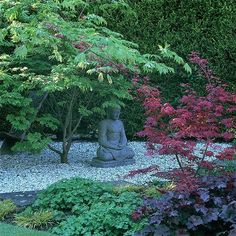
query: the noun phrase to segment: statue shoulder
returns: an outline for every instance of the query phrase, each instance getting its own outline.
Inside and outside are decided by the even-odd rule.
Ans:
[[[119,125],[124,126],[122,120],[117,120]]]

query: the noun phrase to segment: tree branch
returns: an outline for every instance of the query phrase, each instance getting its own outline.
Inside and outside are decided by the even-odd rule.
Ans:
[[[44,102],[48,96],[49,93],[47,93],[49,92],[45,93],[42,99],[39,104],[36,108],[36,112],[35,115],[31,121],[28,128],[24,131],[21,137],[20,142],[21,142],[26,139],[25,137],[32,124],[34,120],[41,108]]]
[[[60,155],[62,155],[62,152],[61,152],[49,144],[48,143],[48,148],[54,152]]]
[[[182,172],[184,172],[184,170],[179,158],[178,154],[175,154],[178,164]]]
[[[60,155],[62,155],[62,152],[61,152],[49,144],[48,143],[48,148],[56,153]]]
[[[208,140],[203,154],[203,155],[202,159],[200,161],[198,165],[198,167],[196,171],[194,176],[196,177],[198,173],[201,168],[201,166],[199,164],[201,164],[204,160],[206,156],[206,153],[208,149],[209,145],[209,141]]]
[[[77,123],[72,131],[72,135],[73,135],[79,126],[81,121],[83,117],[82,115],[81,115]],[[92,92],[90,97],[86,106],[87,109],[91,101],[94,94],[94,92]]]

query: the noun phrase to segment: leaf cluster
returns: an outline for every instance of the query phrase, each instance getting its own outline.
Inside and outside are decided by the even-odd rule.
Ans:
[[[235,229],[236,218],[236,213],[235,209],[236,205],[235,198],[236,189],[235,174],[232,175],[217,177],[208,176],[201,178],[201,187],[193,192],[180,191],[168,191],[166,194],[162,195],[160,199],[151,198],[145,199],[143,206],[137,209],[134,213],[140,218],[148,215],[149,219],[149,225],[137,234],[138,235],[157,233],[161,235],[171,235],[181,228],[185,232],[191,233],[191,235],[221,235],[227,232],[232,236]],[[146,209],[146,211],[141,214],[141,209]]]
[[[0,220],[3,220],[8,214],[13,213],[16,209],[16,205],[10,200],[2,200],[4,201],[0,201]]]
[[[144,226],[146,221],[145,219],[138,222],[133,222],[130,216],[132,212],[142,203],[142,197],[143,192],[140,188],[132,187],[128,189],[124,187],[115,187],[111,185],[78,178],[74,178],[74,179],[62,181],[52,185],[39,194],[38,198],[32,207],[33,210],[42,209],[54,212],[54,220],[58,222],[56,226],[52,228],[52,232],[57,234],[78,235],[133,235],[134,232],[139,230]]]
[[[15,222],[18,226],[30,228],[36,228],[40,229],[42,227],[50,225],[52,222],[53,217],[53,213],[51,212],[42,210],[33,212],[30,208],[27,208],[26,210],[19,214],[15,215],[14,224]]]
[[[141,137],[146,137],[148,150],[149,154],[157,153],[161,155],[172,155],[178,164],[180,170],[179,174],[169,171],[170,177],[172,178],[183,187],[183,182],[187,184],[184,188],[193,188],[196,182],[196,178],[202,170],[212,174],[218,167],[211,161],[215,158],[222,160],[232,160],[235,153],[235,146],[230,147],[218,152],[214,151],[214,142],[220,138],[225,141],[231,141],[235,138],[233,132],[236,122],[235,116],[236,102],[236,94],[231,92],[227,91],[227,87],[220,79],[215,77],[212,72],[208,67],[208,61],[200,57],[198,53],[194,52],[191,56],[190,60],[199,66],[199,71],[205,78],[206,82],[204,95],[200,95],[188,84],[181,85],[185,91],[185,95],[181,98],[179,106],[175,107],[168,103],[163,102],[158,88],[144,85],[137,89],[138,97],[142,99],[146,118],[144,130],[138,133]],[[201,142],[200,152],[196,153],[197,144]]]

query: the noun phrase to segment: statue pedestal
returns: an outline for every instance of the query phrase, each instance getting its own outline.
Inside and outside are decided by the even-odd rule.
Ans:
[[[95,158],[90,162],[91,166],[102,168],[110,168],[114,167],[123,166],[134,164],[135,164],[135,159],[128,159],[120,160],[106,161],[100,160],[96,158]]]

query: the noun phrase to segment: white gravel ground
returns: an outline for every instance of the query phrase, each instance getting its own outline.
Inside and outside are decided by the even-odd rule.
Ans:
[[[152,174],[139,175],[131,178],[124,178],[124,175],[129,174],[129,171],[148,167],[152,165],[158,165],[161,170],[167,170],[178,166],[173,156],[158,156],[156,155],[151,157],[146,155],[145,143],[141,142],[130,142],[129,146],[134,149],[136,155],[135,157],[136,163],[132,165],[112,168],[98,168],[89,166],[89,162],[96,155],[97,143],[87,142],[81,142],[79,143],[73,143],[69,156],[69,164],[60,164],[59,156],[53,152],[47,149],[43,151],[40,155],[24,154],[26,153],[11,155],[4,155],[0,156],[0,193],[11,192],[36,190],[40,190],[45,188],[51,184],[62,179],[67,179],[78,176],[89,179],[103,181],[112,181],[125,180],[125,181],[137,184],[143,184],[157,178],[150,175]],[[215,144],[217,145],[214,149],[216,152],[230,146],[227,144]],[[61,145],[61,143],[53,143],[56,148]],[[202,143],[197,146],[200,148]]]

